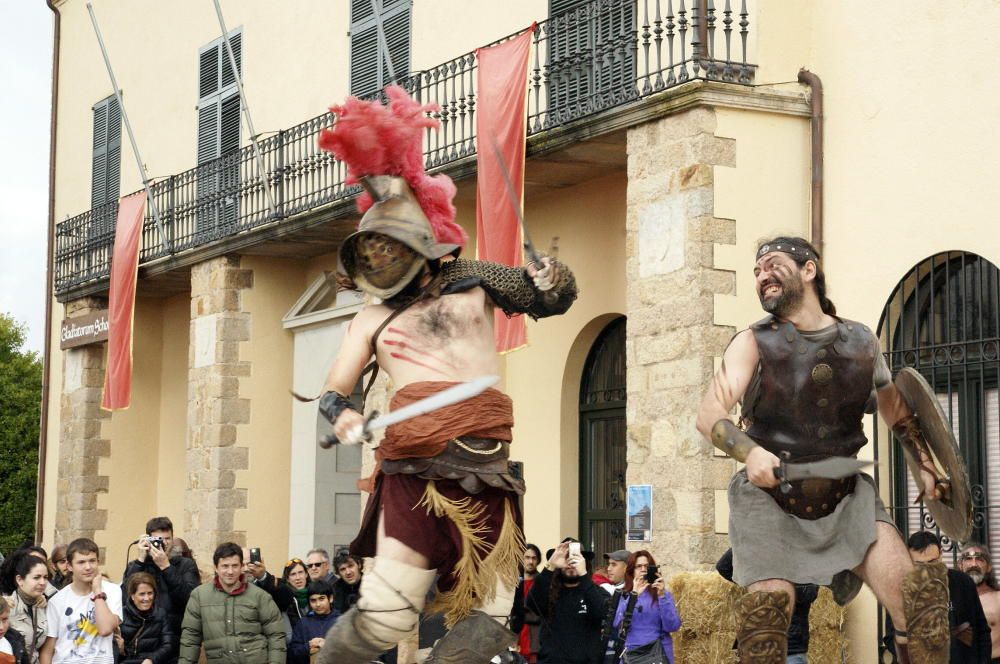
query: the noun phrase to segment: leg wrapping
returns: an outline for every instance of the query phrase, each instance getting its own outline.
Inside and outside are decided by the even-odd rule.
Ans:
[[[738,639],[738,655],[740,664],[784,664],[787,654],[787,634],[790,622],[789,595],[782,591],[760,591],[747,593],[737,603]]]
[[[950,629],[948,610],[949,599],[947,569],[942,562],[929,563],[917,563],[911,571],[907,573],[902,582],[902,593],[904,614],[907,622],[906,650],[911,664],[945,664],[949,657]]]
[[[414,630],[425,603],[426,594],[435,577],[436,571],[420,569],[387,558],[376,558],[374,567],[362,577],[360,595],[356,606],[339,619],[329,631],[324,644],[316,660],[316,664],[366,664],[383,652],[391,648]]]

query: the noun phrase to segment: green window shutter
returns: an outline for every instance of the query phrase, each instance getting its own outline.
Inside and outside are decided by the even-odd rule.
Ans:
[[[389,66],[379,45],[378,25],[371,0],[351,0],[350,52],[350,90],[352,95],[369,96],[378,92],[390,81]],[[404,78],[410,71],[412,0],[375,0],[381,8],[380,16],[393,69],[396,79]]]
[[[121,111],[116,97],[112,96],[97,103],[93,108],[92,194],[91,208],[96,207],[118,198],[120,191],[121,127]]]

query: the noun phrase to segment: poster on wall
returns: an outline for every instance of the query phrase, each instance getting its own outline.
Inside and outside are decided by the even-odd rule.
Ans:
[[[652,521],[651,517],[652,499],[652,485],[629,485],[627,493],[627,513],[626,517],[627,527],[627,542],[650,542],[652,538]]]

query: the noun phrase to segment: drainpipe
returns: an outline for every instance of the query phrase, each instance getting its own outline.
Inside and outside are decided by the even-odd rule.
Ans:
[[[823,142],[823,90],[822,83],[819,77],[803,67],[798,74],[798,81],[807,84],[810,88],[812,93],[811,98],[811,241],[821,256],[823,251],[823,163],[824,159]]]
[[[50,126],[48,221],[46,253],[45,310],[45,321],[43,345],[43,368],[40,416],[39,454],[36,501],[35,534],[35,543],[40,543],[43,536],[43,524],[47,445],[47,427],[50,386],[52,321],[52,301],[54,286],[55,190],[56,158],[56,136],[59,76],[60,32],[61,15],[54,5],[55,0],[46,0],[47,5],[54,15]]]

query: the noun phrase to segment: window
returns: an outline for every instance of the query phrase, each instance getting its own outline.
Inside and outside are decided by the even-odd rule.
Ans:
[[[881,342],[887,346],[889,364],[894,374],[904,367],[913,367],[923,375],[934,390],[959,444],[961,455],[967,464],[974,506],[974,538],[985,543],[994,551],[1000,550],[1000,509],[991,509],[1000,503],[1000,399],[997,392],[1000,375],[1000,273],[992,263],[975,254],[956,251],[938,254],[918,264],[897,285],[884,310],[880,330]],[[925,528],[935,528],[933,520],[922,505],[913,505],[917,490],[902,461],[902,453],[896,442],[893,453],[893,517],[906,534]],[[945,552],[954,553],[954,543],[945,541]]]
[[[634,51],[635,29],[635,5],[631,2],[596,2],[592,0],[549,0],[548,55],[548,115],[550,125],[613,105],[636,95],[636,68]]]
[[[412,0],[351,0],[350,53],[350,93],[356,96],[371,96],[382,90],[391,80],[388,63],[379,42],[378,22],[376,18],[376,9],[381,19],[386,44],[396,82],[409,74],[410,56]]]
[[[199,202],[198,221],[198,233],[202,236],[207,234],[224,235],[234,230],[238,215],[241,111],[236,76],[232,69],[228,55],[220,37],[199,51],[199,82],[197,156],[197,190]],[[242,33],[235,30],[228,38],[239,73],[242,77]]]
[[[120,194],[121,147],[122,121],[121,111],[117,98],[113,95],[102,100],[93,106],[92,198],[91,203],[94,216],[91,232],[94,237],[110,237],[113,233],[115,217],[117,212],[116,206],[106,204],[116,202]]]

